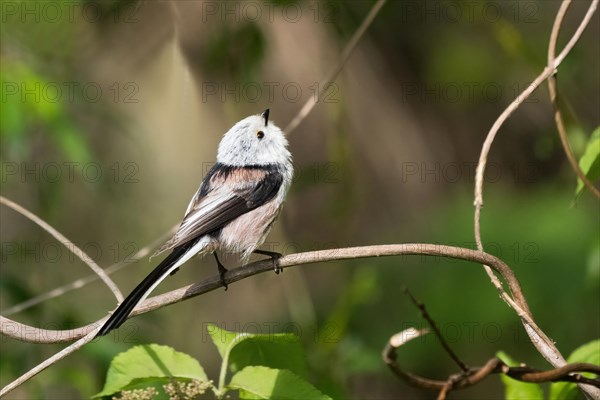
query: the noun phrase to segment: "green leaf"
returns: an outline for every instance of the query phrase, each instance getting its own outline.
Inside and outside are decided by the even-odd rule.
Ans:
[[[308,377],[306,361],[303,349],[297,336],[289,334],[275,334],[271,335],[257,335],[250,337],[237,345],[230,355],[229,362],[230,369],[233,373],[239,371],[248,366],[256,366],[260,365],[278,369],[287,369],[302,377]]]
[[[258,366],[256,367],[247,367],[234,375],[228,388],[238,390],[240,390],[240,399],[303,399],[332,399],[328,396],[323,394],[311,384],[295,374],[287,370],[281,370]]]
[[[584,153],[579,162],[580,167],[591,182],[593,182],[600,178],[600,127],[597,127],[592,134],[589,140]],[[578,178],[577,186],[575,194],[575,198],[578,199],[583,192],[584,186],[583,182]]]
[[[512,400],[524,400],[543,399],[543,392],[541,388],[538,384],[528,383],[522,382],[511,378],[505,375],[500,375],[505,388],[505,398]],[[520,364],[515,361],[507,354],[501,351],[500,351],[495,355],[505,363],[510,366],[517,366]]]
[[[232,345],[234,341],[240,334],[236,332],[233,332],[222,329],[217,326],[213,324],[208,324],[207,329],[209,335],[210,335],[213,342],[217,348],[222,358],[225,358],[229,352]]]
[[[123,390],[142,387],[141,382],[149,386],[148,382],[157,380],[167,382],[172,378],[195,379],[201,381],[207,381],[208,379],[203,369],[197,360],[184,353],[178,352],[169,347],[155,344],[148,344],[134,347],[114,357],[109,368],[103,390],[92,397],[100,397],[112,395]]]
[[[287,369],[304,378],[308,375],[305,354],[298,336],[288,333],[255,334],[230,332],[211,324],[208,328],[212,339],[224,360],[228,358],[229,369],[234,373],[248,366],[255,366],[259,365],[279,369]]]
[[[590,363],[600,365],[600,339],[589,342],[581,346],[571,353],[567,360],[567,363],[576,363],[580,362],[585,363]],[[578,398],[581,393],[575,383],[559,382],[551,384],[550,395],[550,400],[559,399],[570,400]],[[589,373],[583,373],[582,375],[589,377],[594,377],[594,375]]]

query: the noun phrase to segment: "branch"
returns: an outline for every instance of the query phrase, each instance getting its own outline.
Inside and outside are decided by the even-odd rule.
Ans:
[[[340,58],[337,63],[327,75],[325,79],[320,82],[318,92],[316,96],[311,96],[294,118],[287,126],[284,130],[288,135],[297,128],[297,127],[307,116],[313,109],[324,92],[337,77],[339,73],[349,58],[352,52],[375,18],[387,0],[378,0],[373,6],[369,13],[363,21],[342,52]]]
[[[520,285],[510,268],[500,260],[489,254],[468,249],[448,246],[428,244],[400,244],[396,245],[384,245],[324,250],[311,252],[292,254],[279,259],[279,267],[284,268],[311,263],[382,256],[407,255],[422,255],[441,256],[472,261],[479,263],[488,263],[505,278],[512,293],[526,305]],[[66,331],[59,331],[39,329],[12,321],[4,317],[0,317],[0,332],[8,336],[19,340],[38,343],[55,343],[71,341],[82,337],[97,329],[106,318],[84,327]],[[199,283],[190,285],[146,300],[133,311],[131,316],[148,312],[220,288],[221,284],[219,276],[214,276]],[[251,276],[272,270],[272,260],[262,260],[228,271],[225,275],[225,283],[230,284]]]
[[[414,255],[420,255],[439,256],[488,264],[505,279],[511,293],[519,305],[525,309],[529,310],[519,282],[511,269],[501,260],[487,253],[459,247],[431,244],[392,244],[322,250],[288,255],[281,257],[278,262],[279,268],[286,268],[313,263],[385,256]],[[40,329],[13,321],[0,315],[0,333],[18,340],[35,343],[57,343],[68,342],[81,338],[97,327],[105,318],[82,327],[69,330],[52,330]],[[203,294],[221,288],[222,284],[218,275],[196,283],[147,299],[133,310],[129,317],[141,314]],[[272,260],[268,259],[254,262],[228,271],[224,276],[225,283],[230,284],[257,274],[274,270]]]
[[[470,369],[457,355],[451,348],[439,330],[436,323],[433,319],[429,314],[424,304],[416,299],[406,288],[405,292],[409,297],[413,303],[420,311],[424,319],[428,322],[434,333],[438,338],[442,346],[446,352],[459,367],[465,372],[469,371]]]
[[[93,340],[98,330],[100,329],[101,325],[98,325],[96,329],[91,330],[88,334],[81,338],[77,341],[39,364],[0,390],[0,397],[4,396],[51,365],[52,365],[84,346],[86,344]]]
[[[385,256],[418,255],[439,256],[470,261],[489,265],[504,278],[515,301],[524,309],[529,310],[520,285],[512,270],[501,260],[485,252],[450,246],[430,244],[392,244],[324,250],[287,255],[278,260],[278,267],[285,268],[312,263]],[[86,326],[70,330],[50,330],[40,329],[13,321],[5,317],[0,317],[0,333],[18,340],[36,343],[56,343],[67,342],[96,335],[95,333],[108,317],[103,318]],[[203,294],[222,287],[220,276],[213,276],[195,284],[190,285],[147,299],[132,312],[130,317],[141,314]],[[225,282],[230,284],[257,274],[274,270],[272,260],[261,260],[228,271],[224,276]],[[51,358],[28,372],[3,389],[0,396],[5,394],[53,363]],[[74,347],[72,351],[64,353],[68,348],[62,351],[58,360],[88,342],[81,342],[79,347]]]
[[[494,123],[487,136],[482,147],[476,171],[474,201],[475,210],[474,219],[474,230],[478,250],[483,251],[480,228],[481,209],[483,205],[483,184],[488,155],[496,135],[504,122],[531,94],[542,82],[554,74],[557,68],[571,50],[589,22],[596,8],[598,0],[593,0],[586,15],[573,36],[560,54],[553,63],[546,67],[530,86],[525,89],[502,113]],[[565,361],[553,342],[536,326],[530,317],[530,312],[514,303],[503,289],[498,279],[487,265],[484,265],[484,269],[499,292],[502,299],[509,303],[517,312],[522,319],[525,328],[533,343],[543,356],[555,367],[564,365]],[[559,9],[554,25],[562,23],[562,13]]]
[[[394,374],[412,386],[422,389],[439,391],[438,400],[443,400],[451,390],[461,390],[476,385],[492,374],[504,374],[516,380],[529,383],[560,382],[558,381],[587,384],[600,389],[600,380],[585,377],[580,373],[589,372],[600,376],[600,366],[587,363],[575,363],[566,365],[562,367],[545,371],[541,371],[527,366],[510,367],[497,357],[491,358],[481,367],[472,368],[466,371],[450,375],[446,380],[440,380],[423,377],[406,370],[399,366],[397,352],[398,348],[408,342],[427,333],[426,331],[410,328],[391,337],[382,352],[382,358]],[[397,338],[402,337],[403,341]]]
[[[108,276],[103,269],[96,264],[93,259],[49,224],[34,214],[18,204],[0,195],[0,204],[3,204],[29,219],[45,230],[66,247],[70,251],[78,257],[94,271],[98,276],[108,287],[113,293],[119,303],[123,301],[124,298],[121,292],[113,281]]]
[[[548,85],[550,97],[554,110],[554,116],[557,128],[563,149],[571,167],[578,177],[584,184],[596,197],[600,198],[600,190],[598,190],[581,169],[578,162],[575,157],[569,142],[566,130],[558,104],[557,97],[556,77],[553,73],[548,79]],[[557,17],[553,26],[548,49],[548,65],[553,65],[556,63],[555,54],[555,49],[563,19],[572,0],[566,0],[561,5]],[[595,0],[586,14],[584,21],[590,19],[594,12],[597,5],[597,0]],[[585,25],[582,23],[576,33],[567,46],[574,45],[574,39],[580,35]]]
[[[78,279],[70,283],[34,297],[25,301],[0,311],[0,315],[8,316],[27,309],[45,301],[61,296],[73,290],[81,288],[99,279],[99,275],[95,274],[91,274],[86,277]],[[179,225],[179,224],[173,226],[170,230],[136,252],[133,256],[127,257],[127,259],[112,265],[103,270],[105,274],[110,275],[136,262],[150,254],[154,249],[171,237]]]
[[[427,322],[444,350],[453,361],[460,367],[462,371],[448,376],[445,381],[426,378],[411,373],[401,368],[397,362],[396,352],[399,347],[416,338],[430,332],[427,328],[418,331],[414,328],[409,328],[392,336],[384,348],[382,355],[384,361],[396,375],[411,385],[419,388],[439,391],[438,400],[443,400],[451,390],[464,388],[475,385],[493,373],[502,373],[514,379],[530,383],[536,383],[560,381],[590,384],[600,388],[600,379],[590,379],[580,374],[582,372],[591,372],[600,375],[600,366],[587,363],[575,363],[547,371],[540,371],[523,365],[516,367],[510,367],[496,357],[489,359],[483,367],[470,368],[463,362],[459,358],[450,347],[423,303],[418,301],[406,288],[405,292]],[[591,388],[586,388],[588,392],[592,393]]]
[[[528,88],[527,88],[507,107],[494,123],[485,140],[481,151],[476,172],[475,201],[475,206],[481,208],[483,205],[483,198],[482,194],[484,173],[487,162],[487,158],[492,144],[499,129],[508,117],[519,107],[521,103],[527,99],[540,84],[554,74],[557,68],[572,49],[584,30],[590,22],[592,16],[597,8],[598,0],[593,0],[585,16],[574,34],[559,56],[554,59],[554,62],[545,67],[541,73]],[[556,26],[561,23],[565,12],[571,0],[565,0],[555,20],[553,31],[559,29]],[[551,47],[553,52],[556,42],[556,38],[551,39]],[[567,5],[563,5],[566,1]]]
[[[526,366],[510,367],[497,357],[490,358],[483,367],[467,368],[458,373],[450,375],[446,380],[437,380],[420,376],[404,369],[397,362],[397,349],[411,340],[430,332],[426,329],[418,330],[414,328],[409,328],[392,336],[382,351],[382,358],[394,374],[412,386],[425,390],[439,391],[437,400],[444,400],[450,391],[464,389],[479,383],[492,374],[502,373],[516,380],[529,383],[559,382],[558,381],[588,384],[600,389],[600,380],[585,377],[580,373],[589,372],[600,376],[600,366],[588,363],[575,363],[566,365],[562,367],[546,371],[542,371]],[[411,295],[411,299],[419,308],[423,316],[433,328],[433,332],[439,340],[447,354],[456,362],[456,355],[452,352],[441,334],[435,327],[435,323],[427,313],[422,303],[417,302]]]

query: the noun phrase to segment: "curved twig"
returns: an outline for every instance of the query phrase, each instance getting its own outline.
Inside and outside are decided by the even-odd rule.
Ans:
[[[88,334],[84,336],[72,344],[37,365],[15,380],[4,387],[0,391],[0,397],[4,396],[13,390],[45,369],[69,355],[82,347],[86,344],[93,340],[98,330],[100,329],[101,325],[97,325],[96,329],[91,330]]]
[[[474,216],[474,227],[476,243],[479,250],[483,252],[483,246],[481,238],[480,225],[481,208],[483,207],[483,188],[484,176],[488,155],[492,144],[501,126],[523,101],[527,99],[540,84],[554,74],[557,68],[571,50],[588,24],[596,8],[598,0],[593,0],[586,14],[575,33],[563,50],[553,63],[545,68],[532,84],[523,91],[502,113],[493,124],[483,144],[476,171],[475,181],[474,200],[475,211]],[[522,319],[526,330],[533,343],[543,356],[555,367],[564,365],[565,361],[553,342],[537,327],[529,317],[527,310],[521,310],[518,304],[513,304],[512,300],[503,289],[500,282],[488,266],[484,264],[484,269],[499,292],[502,298],[514,308]],[[558,20],[563,20],[560,11],[555,19],[555,26]]]
[[[435,322],[427,310],[425,304],[419,301],[412,295],[408,289],[405,289],[405,292],[410,299],[413,303],[420,311],[422,315],[427,321],[430,325],[431,329],[437,337],[442,347],[454,362],[460,367],[463,372],[469,371],[470,369],[466,363],[461,360],[458,356],[452,349],[441,333]]]
[[[501,260],[489,254],[479,251],[457,247],[432,244],[392,244],[324,250],[287,255],[278,260],[278,267],[283,268],[313,263],[384,256],[417,255],[439,256],[470,261],[489,265],[504,278],[515,301],[524,309],[529,310],[519,282],[511,269]],[[79,339],[78,346],[70,346],[56,355],[57,359],[51,358],[26,373],[0,391],[0,397],[4,395],[52,364],[56,360],[65,357],[85,344],[81,338],[92,338],[108,316],[86,326],[70,330],[50,330],[40,329],[13,321],[5,317],[0,317],[0,333],[18,340],[36,343],[54,343],[67,342]],[[202,281],[170,292],[147,299],[132,312],[130,317],[144,313],[197,296],[222,287],[222,282],[220,276],[213,276]],[[230,284],[254,275],[274,270],[272,260],[261,260],[228,271],[224,277],[225,283]]]
[[[43,302],[63,295],[73,290],[81,288],[99,279],[99,275],[91,274],[83,278],[78,279],[65,285],[61,286],[5,309],[0,312],[1,315],[6,316],[20,312]],[[179,224],[173,226],[170,230],[136,252],[133,256],[127,257],[127,259],[112,265],[103,270],[108,276],[136,262],[149,255],[156,248],[166,240],[173,235]]]
[[[92,258],[71,241],[46,222],[31,212],[20,205],[10,200],[3,196],[0,196],[0,204],[5,205],[13,210],[29,219],[45,230],[66,247],[70,251],[78,257],[94,271],[113,293],[119,303],[123,301],[124,297],[119,289],[102,268],[95,263]]]
[[[600,380],[585,377],[581,373],[590,372],[600,376],[600,366],[587,363],[573,363],[554,369],[543,371],[525,366],[510,367],[497,357],[490,358],[482,367],[471,368],[449,376],[446,380],[433,379],[420,376],[404,369],[398,364],[397,349],[409,341],[425,334],[425,330],[418,331],[412,327],[391,337],[382,352],[383,360],[394,374],[412,386],[425,390],[439,391],[438,400],[444,400],[450,391],[464,389],[479,383],[492,374],[504,374],[516,380],[529,383],[556,382],[560,381],[587,384],[600,389]],[[439,339],[443,341],[443,337],[437,332],[433,331]],[[404,340],[397,340],[398,336],[402,336]],[[445,349],[449,356],[448,349]]]
[[[554,109],[554,116],[557,128],[563,149],[571,167],[577,176],[583,183],[596,197],[600,198],[600,191],[589,179],[581,169],[573,153],[557,100],[557,92],[556,75],[552,74],[548,79],[548,84],[550,99]],[[548,49],[548,65],[555,65],[555,51],[558,38],[563,19],[572,0],[565,0],[561,5],[557,17],[553,26]],[[591,18],[597,5],[597,0],[595,0],[587,13],[585,18]],[[571,41],[576,37],[577,33],[582,34],[578,31]]]
[[[524,309],[529,310],[526,300],[519,283],[512,270],[501,260],[487,253],[459,247],[430,244],[391,244],[322,250],[292,254],[279,258],[278,267],[284,268],[313,263],[385,256],[414,255],[420,255],[439,256],[488,264],[505,279],[511,293],[518,305]],[[68,342],[81,338],[97,327],[100,320],[79,328],[67,330],[52,330],[40,329],[16,322],[4,317],[0,317],[0,333],[12,338],[23,341],[37,343],[55,343]],[[147,299],[136,307],[129,317],[141,314],[203,294],[221,288],[222,284],[219,276],[213,276],[195,284],[190,285]],[[272,260],[261,260],[228,271],[224,276],[225,282],[230,284],[257,274],[274,270]]]
[[[307,116],[315,106],[323,94],[329,87],[330,83],[334,81],[345,64],[359,41],[363,36],[387,0],[378,0],[373,6],[368,14],[343,50],[337,63],[320,83],[318,92],[316,96],[311,96],[284,130],[289,136]]]

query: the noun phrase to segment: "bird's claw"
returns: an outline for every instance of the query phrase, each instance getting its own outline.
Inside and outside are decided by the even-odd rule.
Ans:
[[[223,265],[219,260],[217,254],[213,253],[216,261],[217,263],[220,279],[221,284],[224,288],[226,292],[228,288],[228,286],[225,279],[225,275],[228,270]]]
[[[280,256],[272,257],[272,259],[274,267],[274,271],[277,275],[278,274],[284,270],[279,266],[279,257],[282,255],[278,255]]]
[[[218,268],[220,279],[221,284],[224,288],[224,289],[226,292],[228,288],[228,284],[227,284],[225,279],[225,275],[228,270],[221,264],[218,264]]]

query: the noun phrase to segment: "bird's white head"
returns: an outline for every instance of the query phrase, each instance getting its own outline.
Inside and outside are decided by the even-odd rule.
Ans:
[[[217,162],[228,165],[235,166],[265,165],[274,164],[287,164],[291,163],[291,155],[287,148],[288,142],[281,129],[269,121],[269,110],[267,109],[262,114],[249,116],[235,124],[223,137],[218,147]]]

